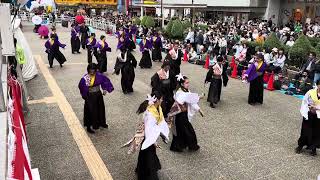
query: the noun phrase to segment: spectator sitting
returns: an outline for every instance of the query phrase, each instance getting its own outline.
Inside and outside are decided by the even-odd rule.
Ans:
[[[309,55],[309,58],[307,62],[303,65],[301,70],[298,75],[297,74],[295,79],[297,79],[301,76],[304,71],[306,71],[307,72],[310,79],[313,79],[314,77],[314,71],[316,63],[316,57],[315,53],[311,52]]]
[[[198,56],[195,50],[191,47],[191,48],[188,54],[189,60],[189,61],[187,62],[192,63],[194,64],[196,61],[198,57]]]
[[[290,36],[290,40],[288,41],[287,41],[286,45],[292,47],[294,44],[294,37],[292,36]]]
[[[243,43],[243,47],[240,53],[239,58],[236,59],[236,61],[238,64],[237,68],[238,76],[241,77],[242,77],[242,73],[244,69],[245,70],[248,64],[246,60],[247,48],[247,47],[246,43]]]
[[[201,51],[199,57],[198,59],[197,57],[195,64],[200,65],[204,65],[206,61],[207,53],[205,48],[203,47],[205,46],[200,46]]]
[[[271,64],[272,62],[272,64],[269,68],[272,73],[272,71],[277,74],[281,72],[283,67],[284,67],[285,62],[286,58],[285,54],[284,56],[284,51],[281,47],[281,49],[279,49],[279,52],[270,63]]]
[[[294,82],[294,87],[295,85],[296,92],[292,92],[295,94],[298,94],[303,95],[309,90],[313,88],[313,84],[311,79],[308,76],[307,70],[306,72],[305,70],[302,74],[302,76]]]

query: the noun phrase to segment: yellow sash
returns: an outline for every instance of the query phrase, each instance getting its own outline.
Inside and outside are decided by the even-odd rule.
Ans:
[[[312,89],[312,91],[311,89],[309,93],[311,97],[311,98],[315,104],[316,105],[320,105],[320,100],[318,98],[318,94],[317,89]]]
[[[153,38],[154,43],[157,39],[157,37],[153,37]]]
[[[154,106],[156,105],[152,105],[147,108],[147,110],[154,116],[157,121],[157,125],[160,124],[163,119],[164,119],[162,109],[160,105],[158,109]]]
[[[54,43],[54,39],[50,39],[50,45],[53,45]]]
[[[91,44],[93,40],[94,39],[90,37],[89,40],[90,45]]]
[[[143,40],[143,45],[146,45],[146,40]]]
[[[103,49],[105,45],[104,41],[101,41],[101,45]]]
[[[90,75],[90,86],[91,88],[94,84],[95,80],[95,75],[91,76],[93,75]]]
[[[258,61],[258,65],[257,69],[258,71],[261,67],[263,63],[263,61],[259,62]]]

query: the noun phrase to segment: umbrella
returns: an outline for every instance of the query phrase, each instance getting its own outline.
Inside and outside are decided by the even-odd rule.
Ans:
[[[38,34],[41,36],[45,36],[43,37],[48,36],[49,32],[49,30],[47,26],[43,25],[41,26],[40,26],[38,30]]]
[[[42,18],[40,16],[36,15],[32,17],[32,20],[33,24],[38,25],[40,25],[42,22]]]
[[[85,21],[84,17],[80,15],[78,15],[75,17],[75,21],[79,24],[83,24]]]

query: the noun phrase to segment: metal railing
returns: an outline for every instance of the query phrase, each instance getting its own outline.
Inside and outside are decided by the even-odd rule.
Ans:
[[[107,21],[107,20],[102,18],[100,19],[90,18],[86,18],[85,21],[85,23],[95,29],[103,31],[107,31],[108,30],[112,32],[113,35],[116,31],[116,25],[112,23]],[[34,15],[33,13],[25,12],[21,12],[20,11],[19,16],[22,21],[31,21],[31,20]],[[72,17],[63,17],[59,16],[55,19],[55,23],[59,24],[64,20],[68,21],[69,22],[74,22],[76,18]],[[52,24],[51,20],[48,15],[44,14],[40,15],[40,16],[43,20],[47,20],[49,24]]]

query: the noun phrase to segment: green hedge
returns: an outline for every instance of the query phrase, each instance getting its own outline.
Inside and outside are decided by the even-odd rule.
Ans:
[[[155,22],[153,17],[149,16],[147,16],[146,20],[144,25],[148,28],[155,27]]]
[[[172,38],[176,38],[179,39],[183,38],[183,34],[184,30],[182,22],[178,19],[177,19],[173,21],[173,26],[172,24],[171,32],[170,34]]]
[[[288,64],[300,67],[307,61],[309,53],[312,52],[316,52],[316,50],[311,44],[306,35],[300,35],[298,39],[296,40],[294,44],[289,51],[289,56],[290,62],[288,62]]]
[[[277,37],[275,33],[272,33],[266,40],[263,45],[263,48],[267,48],[271,49],[276,47],[276,48],[280,49],[278,48],[284,48],[284,44],[282,44],[280,40]]]
[[[145,26],[145,23],[147,19],[147,16],[143,16],[141,20],[141,23],[139,23],[143,26]]]
[[[132,22],[132,23],[136,25],[140,25],[141,23],[141,22],[140,18],[137,17],[133,19]]]
[[[312,37],[308,37],[308,39],[313,47],[316,47],[320,41],[320,38]]]
[[[182,21],[184,31],[185,30],[186,30],[191,27],[192,27],[192,25],[190,21],[189,20],[186,20]]]

